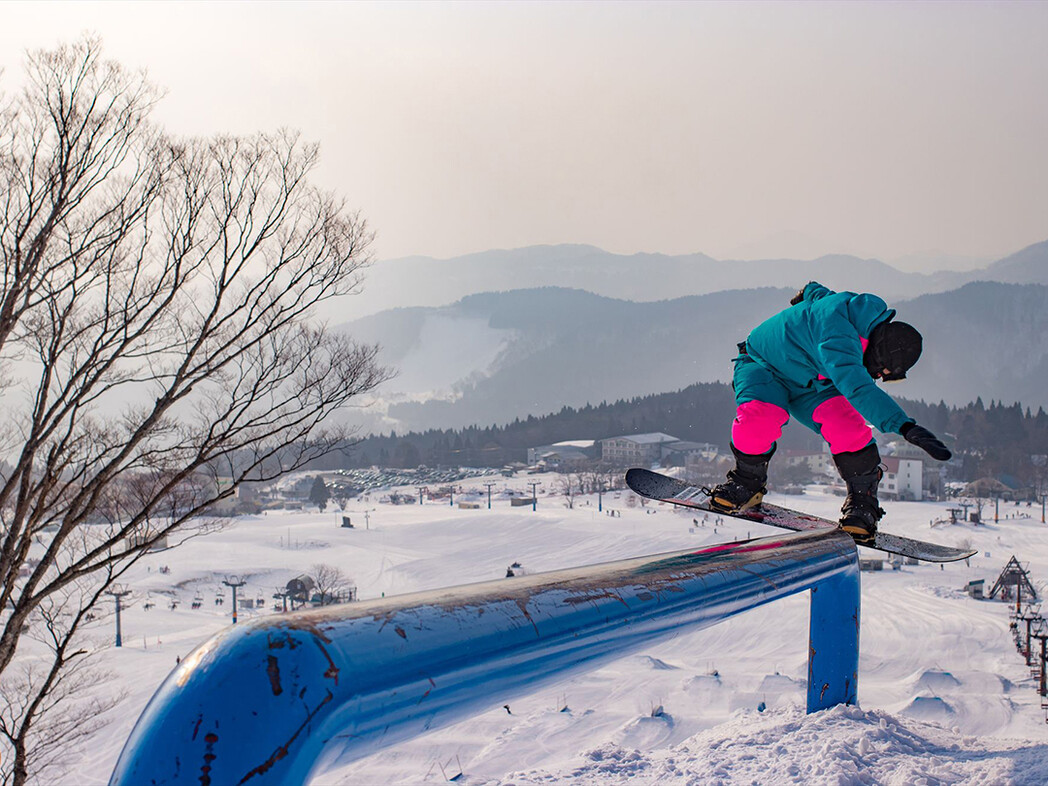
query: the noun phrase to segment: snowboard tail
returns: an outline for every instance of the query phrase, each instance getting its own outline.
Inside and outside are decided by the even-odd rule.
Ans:
[[[757,508],[728,513],[710,506],[708,490],[644,468],[631,468],[625,475],[626,483],[635,493],[648,498],[753,522],[795,531],[829,528],[837,528],[838,524],[830,520],[763,502]],[[863,541],[859,545],[902,556],[930,562],[949,562],[965,559],[975,554],[974,550],[959,549],[878,531],[871,542]]]

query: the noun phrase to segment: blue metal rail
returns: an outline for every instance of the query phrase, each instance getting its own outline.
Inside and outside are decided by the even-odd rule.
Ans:
[[[261,619],[227,629],[194,651],[168,678],[145,709],[124,748],[110,781],[111,786],[192,784],[222,786],[236,784],[300,786],[312,776],[428,730],[457,722],[580,670],[592,668],[665,638],[706,627],[761,604],[811,589],[808,712],[856,701],[859,619],[859,569],[852,538],[836,530],[799,533],[521,577]]]

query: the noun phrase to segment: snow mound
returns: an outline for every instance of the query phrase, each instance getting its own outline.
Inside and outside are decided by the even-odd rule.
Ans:
[[[955,710],[951,705],[940,697],[930,696],[917,696],[902,712],[909,717],[926,721],[945,722],[955,715]]]
[[[673,717],[663,713],[655,717],[647,716],[637,718],[628,723],[615,734],[615,747],[630,750],[651,748],[669,743],[674,727]]]
[[[528,784],[570,783],[580,786],[629,781],[632,785],[670,783],[733,784],[811,784],[833,786],[868,784],[937,786],[947,784],[1031,786],[1048,782],[1048,745],[1024,740],[962,736],[934,725],[877,711],[864,711],[856,707],[840,706],[806,716],[802,708],[792,707],[764,712],[741,711],[724,724],[699,733],[670,749],[642,751],[611,743],[584,752],[578,765],[558,771],[535,770],[513,773],[498,782],[504,786],[524,786]]]
[[[950,673],[945,671],[927,670],[921,676],[918,680],[916,686],[917,690],[921,690],[935,693],[939,693],[945,691],[949,691],[961,685],[960,681]]]
[[[677,670],[678,668],[658,658],[646,655],[635,657],[635,661],[638,665],[655,670]]]
[[[686,679],[682,684],[685,691],[706,691],[719,690],[724,687],[721,679],[719,675],[707,674],[709,675],[697,675]]]
[[[762,693],[774,693],[801,690],[806,690],[806,682],[794,679],[782,674],[777,673],[775,674],[765,675],[758,689]]]

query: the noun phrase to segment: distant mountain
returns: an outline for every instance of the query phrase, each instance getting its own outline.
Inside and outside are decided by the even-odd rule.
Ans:
[[[560,287],[472,295],[450,306],[430,309],[396,309],[349,323],[343,327],[357,339],[383,344],[382,360],[402,370],[399,376],[380,391],[396,429],[487,425],[557,410],[566,405],[581,405],[679,389],[698,381],[729,381],[736,343],[744,338],[752,324],[782,307],[790,296],[788,291],[765,289],[729,292],[650,303],[635,303]]]
[[[646,302],[731,290],[761,287],[783,287],[796,289],[812,278],[836,289],[874,290],[891,300],[955,289],[974,280],[1048,284],[1048,242],[1037,244],[982,269],[925,274],[901,271],[879,260],[832,254],[814,259],[717,260],[703,254],[673,256],[651,253],[628,255],[613,254],[588,245],[536,246],[510,250],[494,250],[443,260],[421,257],[377,261],[367,272],[362,297],[336,305],[362,316],[397,307],[449,305],[470,294],[555,286],[583,290],[607,297]],[[326,316],[345,319],[345,312]]]
[[[981,280],[1025,284],[1029,283],[1048,284],[1048,240],[1030,246],[989,266],[983,271],[979,271],[975,278]]]
[[[949,404],[965,404],[981,396],[988,403],[992,398],[1010,404],[1018,401],[1035,409],[1048,405],[1048,286],[1033,284],[1022,285],[980,282],[970,284],[951,292],[923,296],[900,304],[900,314],[920,329],[924,337],[924,353],[910,380],[897,385],[906,385],[905,397],[937,402],[941,397]]]
[[[389,419],[384,428],[419,429],[499,424],[572,406],[677,390],[695,382],[730,381],[735,347],[756,323],[786,306],[793,289],[734,290],[655,302],[633,302],[604,297],[577,289],[543,288],[471,295],[447,307],[396,309],[345,324],[344,328],[358,339],[383,344],[383,361],[402,370],[400,376],[380,391]],[[979,398],[1048,406],[1048,286],[983,283],[970,283],[956,290],[889,302],[899,310],[899,318],[914,323],[925,335],[925,355],[910,379],[887,387],[895,396],[960,405]]]

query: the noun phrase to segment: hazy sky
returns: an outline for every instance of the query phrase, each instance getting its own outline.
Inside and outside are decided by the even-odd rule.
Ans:
[[[158,116],[171,131],[193,135],[294,127],[321,144],[320,182],[343,193],[373,224],[379,258],[421,254],[443,257],[492,248],[563,242],[590,243],[612,251],[705,252],[717,257],[846,252],[892,259],[915,253],[995,258],[1048,237],[1048,3],[787,3],[586,3],[82,2],[68,3],[0,3],[0,86],[13,87],[26,48],[51,47],[89,30],[102,35],[107,55],[147,71],[168,90]]]

